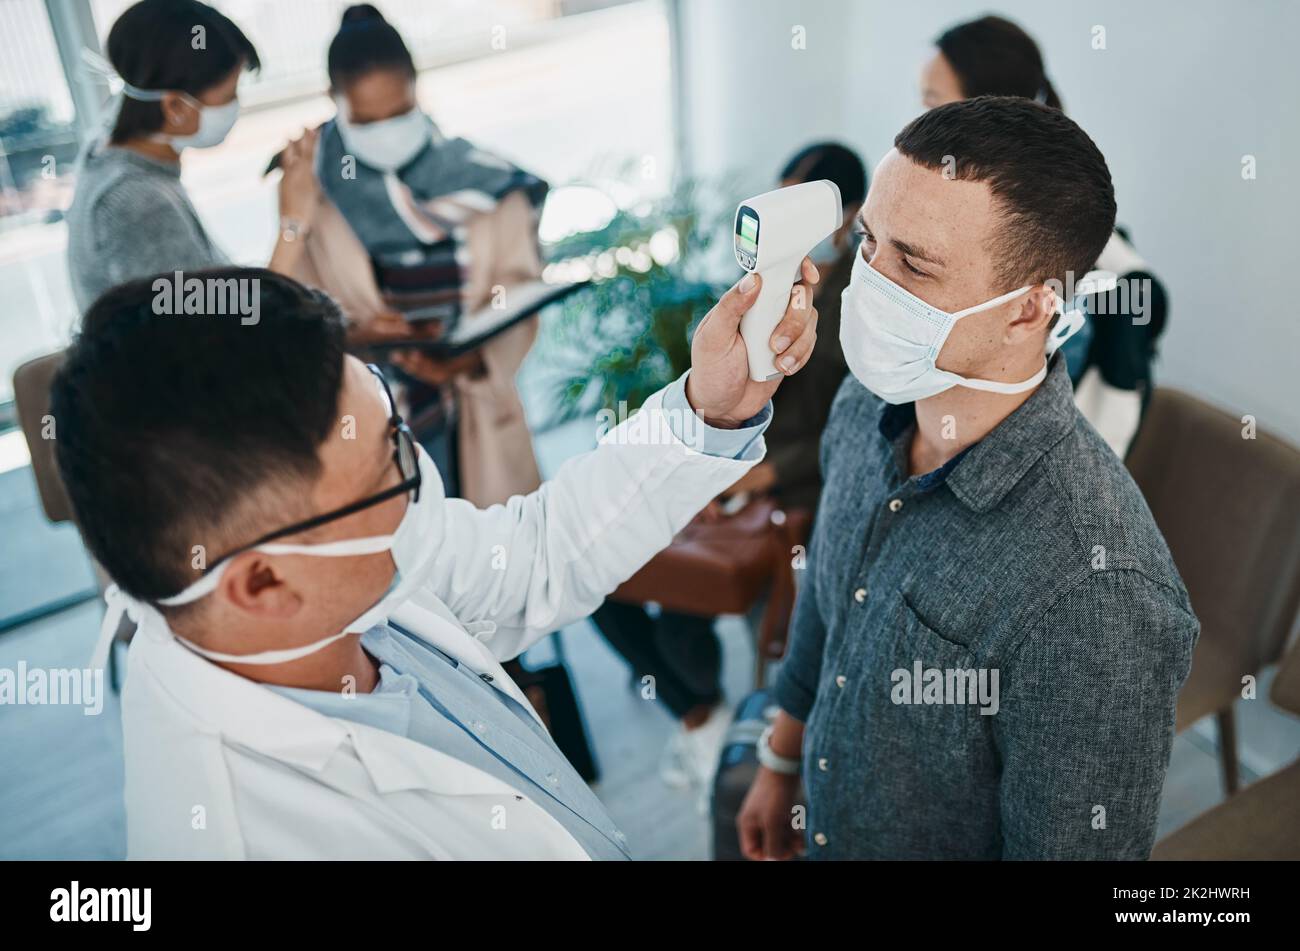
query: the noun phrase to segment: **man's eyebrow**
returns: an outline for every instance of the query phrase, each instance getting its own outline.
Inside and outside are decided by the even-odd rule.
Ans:
[[[889,243],[904,254],[940,266],[944,266],[945,262],[935,254],[908,242],[892,237]],[[858,223],[864,230],[870,233],[871,229],[865,217],[865,209],[861,209],[857,216]]]
[[[907,256],[917,258],[939,266],[944,266],[945,262],[936,255],[917,246],[896,238],[891,238],[890,242],[894,247]]]

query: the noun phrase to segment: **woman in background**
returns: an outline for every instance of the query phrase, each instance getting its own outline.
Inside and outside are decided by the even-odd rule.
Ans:
[[[447,139],[417,103],[415,62],[397,30],[370,3],[347,7],[327,53],[327,70],[337,115],[320,129],[316,163],[322,195],[307,253],[292,276],[325,289],[338,300],[353,325],[352,344],[366,346],[437,334],[457,318],[488,305],[495,287],[508,288],[540,277],[541,263],[536,238],[537,208],[548,190],[545,182],[461,139]],[[398,383],[411,427],[449,481],[448,490],[483,507],[535,489],[540,479],[513,378],[536,334],[536,319],[520,323],[464,357],[439,361],[418,350],[385,350],[385,360]]]
[[[848,370],[839,343],[840,298],[850,279],[856,243],[853,238],[854,220],[867,192],[867,171],[860,157],[842,144],[823,142],[806,147],[788,161],[779,175],[780,187],[829,178],[838,186],[843,204],[843,225],[809,253],[821,274],[813,296],[818,315],[818,343],[802,372],[785,380],[773,397],[774,415],[766,434],[767,456],[727,491],[725,497],[775,495],[784,507],[815,510],[821,487],[819,445],[834,397]],[[607,600],[591,617],[597,628],[630,665],[639,690],[642,677],[652,676],[657,697],[678,722],[679,728],[667,746],[660,764],[661,779],[674,789],[694,786],[707,793],[731,717],[721,686],[721,647],[713,628],[715,618],[665,611],[653,616],[643,606]],[[710,520],[724,518],[721,501],[714,501],[699,517]]]
[[[1167,316],[1167,297],[1163,285],[1129,242],[1126,232],[1117,228],[1095,265],[1096,270],[1114,274],[1120,284],[1118,290],[1088,294],[1075,300],[1087,317],[1086,325],[1062,347],[1076,392],[1078,408],[1122,459],[1134,438],[1152,391],[1152,363]],[[1039,47],[1018,25],[997,16],[987,16],[949,28],[936,41],[936,51],[923,67],[921,79],[922,104],[927,108],[981,95],[1028,97],[1056,109],[1064,108],[1046,73]]]
[[[91,142],[80,157],[73,200],[68,212],[68,264],[74,297],[82,312],[105,290],[127,280],[166,272],[195,270],[229,263],[201,223],[180,180],[183,149],[212,147],[223,142],[240,112],[235,88],[243,70],[260,68],[259,56],[248,38],[222,13],[196,0],[143,0],[127,9],[110,28],[106,50],[111,70],[123,84],[115,116],[105,138]],[[283,273],[292,271],[303,251],[299,239],[310,227],[318,196],[311,160],[315,134],[306,133],[286,149],[279,195],[281,230],[268,267]],[[195,50],[192,41],[196,28],[204,29],[205,46]]]

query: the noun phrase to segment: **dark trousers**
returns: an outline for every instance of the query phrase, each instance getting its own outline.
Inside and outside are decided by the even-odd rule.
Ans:
[[[668,612],[663,612],[655,619],[643,606],[607,601],[592,614],[592,621],[603,636],[629,664],[638,682],[647,675],[654,678],[655,696],[665,704],[678,719],[697,706],[716,704],[721,698],[721,647],[713,629],[714,618]]]

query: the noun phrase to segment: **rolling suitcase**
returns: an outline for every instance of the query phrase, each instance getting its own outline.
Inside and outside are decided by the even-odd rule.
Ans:
[[[724,742],[712,789],[713,861],[743,861],[735,823],[737,815],[758,769],[755,745],[761,733],[775,716],[778,708],[765,688],[747,695],[738,706]],[[802,789],[799,799],[803,801]]]

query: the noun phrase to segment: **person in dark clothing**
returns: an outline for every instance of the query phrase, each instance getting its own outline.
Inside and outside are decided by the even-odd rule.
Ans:
[[[818,456],[821,437],[833,400],[847,369],[839,342],[840,296],[850,280],[855,246],[852,222],[867,192],[867,172],[862,159],[847,147],[828,141],[806,146],[784,165],[779,180],[781,187],[828,178],[839,187],[844,207],[843,226],[810,252],[821,276],[813,296],[818,315],[818,343],[803,371],[785,381],[774,398],[774,418],[765,436],[769,455],[727,491],[726,498],[775,495],[785,507],[815,510],[821,487]],[[721,692],[721,649],[713,628],[714,618],[664,611],[656,616],[640,605],[608,601],[591,616],[598,630],[631,666],[638,690],[653,683],[655,696],[682,725],[665,752],[660,771],[665,782],[680,789],[694,784],[707,790],[730,717]],[[707,519],[723,518],[721,501],[715,501],[700,517]]]

